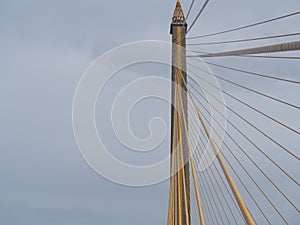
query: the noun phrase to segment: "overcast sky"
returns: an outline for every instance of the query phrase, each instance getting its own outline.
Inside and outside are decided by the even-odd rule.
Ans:
[[[0,119],[1,128],[0,133],[0,223],[7,225],[29,224],[34,225],[80,225],[84,224],[91,225],[135,225],[166,224],[168,204],[168,182],[147,187],[135,188],[122,186],[109,182],[92,171],[81,156],[74,139],[72,128],[72,102],[77,83],[85,70],[96,58],[113,48],[128,42],[143,40],[170,40],[169,30],[170,22],[176,1],[151,0],[147,1],[133,0],[119,1],[87,0],[83,1],[57,0],[0,0]],[[243,25],[293,12],[300,10],[300,2],[294,0],[212,1],[189,35],[203,34]],[[231,59],[218,60],[216,62],[271,74],[282,75],[299,80],[299,64],[289,62],[259,61],[252,59]],[[300,16],[277,23],[226,35],[227,39],[271,35],[298,32],[300,25]],[[169,122],[169,106],[158,101],[153,103],[152,109],[148,109],[147,101],[140,106],[142,114],[136,112],[135,129],[143,136],[147,135],[147,121],[154,115],[160,115]],[[259,81],[245,80],[239,77],[237,80],[248,84],[252,82],[259,88],[269,93],[276,94],[299,105],[299,88],[281,86],[276,83],[266,87]],[[108,110],[98,106],[99,133],[108,137],[107,141],[109,145],[119,147],[118,141],[109,138],[111,129],[107,120]],[[273,110],[275,106],[268,110],[299,130],[299,111],[290,112],[289,117]],[[147,73],[139,70],[123,73],[128,75],[117,82],[125,83]],[[273,132],[292,148],[299,145],[299,138],[295,136],[287,140],[277,132]],[[167,154],[169,150],[169,139],[158,149],[162,151],[158,156]],[[195,16],[203,1],[197,1],[189,21]],[[221,48],[217,47],[198,49],[205,51],[227,50],[227,46]],[[240,96],[258,105],[256,97]],[[186,12],[191,1],[182,1],[183,7]],[[296,219],[295,214],[290,214],[291,221],[295,223]],[[121,149],[112,152],[124,154]],[[217,37],[205,41],[221,40]],[[230,45],[238,48],[244,45]],[[110,87],[121,88],[116,84]],[[259,44],[272,43],[266,41]],[[295,177],[299,175],[294,171]]]

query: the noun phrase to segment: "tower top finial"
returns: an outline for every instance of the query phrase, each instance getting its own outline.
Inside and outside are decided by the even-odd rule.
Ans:
[[[185,18],[181,5],[180,0],[177,0],[177,2],[174,12],[172,19],[173,22],[185,22]]]

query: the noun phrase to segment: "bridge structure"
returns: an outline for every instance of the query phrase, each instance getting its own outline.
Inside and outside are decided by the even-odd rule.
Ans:
[[[191,2],[186,18],[179,0],[178,0],[173,14],[170,32],[172,36],[172,82],[171,139],[171,171],[169,196],[168,225],[217,224],[295,224],[300,221],[298,204],[300,200],[299,185],[299,147],[300,141],[299,122],[295,122],[292,118],[299,118],[299,87],[300,81],[288,75],[273,75],[261,73],[238,67],[213,62],[212,59],[233,58],[256,60],[267,60],[266,65],[271,61],[278,60],[298,64],[300,57],[293,55],[273,55],[282,52],[288,53],[300,50],[300,42],[297,38],[300,33],[278,34],[260,37],[253,37],[242,39],[199,42],[204,38],[210,38],[294,17],[300,16],[300,12],[296,12],[213,33],[195,36],[187,36],[209,4],[209,0],[205,1],[188,27],[187,21],[195,4],[195,0]],[[205,46],[226,45],[237,43],[254,43],[264,40],[277,40],[281,38],[296,38],[289,41],[281,41],[273,44],[216,52],[210,52],[192,49],[192,53],[185,49]],[[278,88],[283,87],[293,93],[287,97],[262,88],[274,85]],[[226,109],[228,115],[222,114],[217,107],[209,102],[207,96],[216,100]],[[221,92],[228,99],[228,103],[216,98],[209,86]],[[217,74],[203,67],[196,67],[195,61],[216,68]],[[213,76],[223,84],[223,88],[208,81],[208,76]],[[223,127],[215,116],[226,121],[227,128]],[[199,164],[207,164],[207,168],[200,170]],[[215,126],[223,132],[224,136],[220,135]],[[221,145],[215,141],[219,137],[222,141]],[[213,116],[212,109],[219,114]],[[204,150],[212,152],[205,155]],[[194,131],[198,128],[200,133]],[[258,84],[264,83],[263,87]]]

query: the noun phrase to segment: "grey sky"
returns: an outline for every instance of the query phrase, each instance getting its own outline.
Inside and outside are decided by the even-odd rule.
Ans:
[[[71,114],[73,97],[76,86],[83,72],[93,60],[112,48],[128,42],[143,40],[170,40],[169,25],[176,1],[162,1],[157,0],[141,1],[136,0],[118,1],[88,0],[82,1],[58,0],[0,0],[0,100],[1,104],[0,119],[1,126],[0,133],[0,224],[11,225],[28,224],[35,225],[77,225],[88,224],[115,225],[166,224],[168,200],[168,183],[141,188],[133,188],[116,185],[100,177],[91,170],[82,158],[76,146],[72,130]],[[242,25],[296,11],[300,9],[300,2],[294,0],[242,1],[238,0],[222,1],[212,1],[190,35],[202,34]],[[271,74],[282,74],[286,77],[298,78],[299,64],[288,62],[261,61],[252,59],[230,59],[214,60],[216,62]],[[300,22],[299,17],[267,26],[227,35],[228,39],[297,32],[300,26]],[[139,106],[145,113],[139,115],[137,107],[135,128],[141,136],[147,136],[147,121],[154,115],[160,115],[168,121],[169,110],[166,104],[158,101],[153,103],[156,109],[147,110],[147,101]],[[258,81],[254,83],[257,87],[299,104],[299,88],[292,89],[274,84],[263,84]],[[124,149],[118,149],[119,143],[109,136],[111,131],[107,120],[108,110],[97,105],[99,125],[105,126],[108,143],[116,149],[112,152],[122,157]],[[274,112],[274,107],[265,108],[299,130],[299,112],[293,111],[287,119],[283,113]],[[271,131],[292,148],[299,145],[298,136],[282,137],[279,130]],[[117,82],[126,83],[142,74],[146,76],[153,71],[142,73],[139,69],[134,72],[129,71]],[[169,145],[167,139],[160,148],[161,152],[152,157],[160,157],[168,152]],[[244,98],[261,107],[264,103],[257,102],[255,97],[241,94]],[[189,21],[193,18],[203,1],[197,1]],[[202,50],[215,51],[227,49],[215,47],[211,49],[203,48]],[[191,1],[182,1],[186,12]],[[290,220],[296,224],[297,217],[291,212]],[[252,81],[237,78],[238,81],[247,83]],[[156,68],[165,74],[166,69]],[[213,39],[204,39],[209,41],[221,39],[217,37]],[[116,87],[120,84],[114,84],[110,88]],[[238,48],[244,45],[234,45]],[[293,170],[295,176],[300,176]]]

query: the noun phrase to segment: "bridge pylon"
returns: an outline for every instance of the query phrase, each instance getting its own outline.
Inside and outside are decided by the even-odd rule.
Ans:
[[[170,32],[172,36],[172,99],[171,122],[171,173],[172,175],[170,181],[170,200],[168,220],[168,225],[190,225],[190,172],[188,143],[186,138],[188,116],[187,115],[188,112],[186,86],[187,81],[186,66],[186,40],[185,38],[187,29],[187,25],[183,11],[179,0],[178,0],[175,9],[172,19]]]

